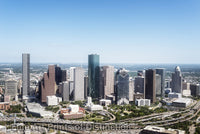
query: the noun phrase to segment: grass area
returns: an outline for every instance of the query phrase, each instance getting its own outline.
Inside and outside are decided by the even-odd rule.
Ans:
[[[11,105],[9,110],[6,110],[7,113],[21,113],[22,107],[20,104],[18,105]]]

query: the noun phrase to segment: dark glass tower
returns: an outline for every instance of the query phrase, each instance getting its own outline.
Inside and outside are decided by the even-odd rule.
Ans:
[[[165,69],[163,68],[157,68],[156,70],[156,74],[159,74],[161,77],[161,97],[164,97],[165,81]]]
[[[93,98],[99,98],[99,75],[100,71],[99,64],[99,55],[95,54],[90,54],[92,55],[88,55],[88,96],[92,97]]]
[[[27,96],[29,94],[30,88],[30,54],[25,53],[23,54],[22,55],[22,94],[23,96]]]

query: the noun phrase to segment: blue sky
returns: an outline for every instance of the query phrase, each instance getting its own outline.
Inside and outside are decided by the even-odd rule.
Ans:
[[[45,62],[66,63],[87,63],[87,55],[93,53],[100,54],[101,62],[106,63],[193,63],[200,64],[200,0],[0,0],[0,62],[21,62],[21,53],[31,53],[31,62]]]

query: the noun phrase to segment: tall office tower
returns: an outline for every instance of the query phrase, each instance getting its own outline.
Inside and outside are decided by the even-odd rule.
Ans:
[[[172,92],[181,93],[182,95],[182,78],[181,71],[179,66],[176,66],[175,69],[175,73],[172,73],[172,86],[171,84],[172,88]]]
[[[150,70],[146,70],[145,75],[145,99],[150,99],[151,101],[151,103],[155,103],[156,101],[156,71],[152,69],[148,69]]]
[[[9,80],[5,81],[5,96],[9,96],[14,97],[17,95],[17,81],[15,80]]]
[[[68,81],[64,81],[63,83],[62,81],[62,95],[63,101],[69,101],[70,97],[69,96],[70,92],[69,87],[69,82]]]
[[[100,94],[101,99],[102,98],[106,98],[106,95],[112,95],[110,94],[114,93],[114,67],[112,66],[104,66],[100,67],[100,92],[99,90]]]
[[[70,67],[69,70],[69,81],[74,81],[74,69],[77,67]]]
[[[135,78],[135,84],[134,82],[135,86],[134,85],[135,89],[135,93],[140,93],[144,94],[145,89],[144,91],[145,88],[144,84],[146,84],[144,82],[145,80],[143,76],[138,76],[136,77]]]
[[[69,94],[70,100],[74,100],[74,81],[69,81],[69,92],[70,90]]]
[[[84,69],[80,67],[76,67],[74,70],[74,100],[77,101],[83,101],[84,99]]]
[[[41,81],[41,102],[46,102],[46,97],[48,96],[55,95],[56,93],[56,66],[54,65],[49,65],[48,68],[48,72],[45,72],[42,80]]]
[[[164,92],[165,88],[165,69],[163,68],[157,68],[156,70],[156,74],[159,74],[161,77],[161,97],[164,97],[165,95],[165,90]]]
[[[131,76],[129,79],[129,101],[133,102],[134,100],[134,81]]]
[[[99,67],[99,55],[95,54],[90,54],[92,55],[88,55],[88,88],[89,86],[88,91],[88,96],[92,97],[93,98],[98,98],[100,97],[99,92],[99,72],[100,74]]]
[[[62,70],[62,81],[67,81],[67,70]]]
[[[55,77],[56,83],[58,86],[61,81],[62,83],[62,71],[60,67],[56,65],[55,66]]]
[[[23,54],[22,55],[22,93],[23,91],[22,95],[24,96],[27,96],[29,92],[30,88],[30,54],[25,53]]]
[[[198,84],[190,84],[191,95],[195,97],[198,96],[200,96],[200,91],[199,93],[200,88],[200,85]]]
[[[84,98],[87,99],[87,95],[88,87],[88,76],[85,76],[84,79]]]
[[[115,81],[116,79],[115,83],[116,101],[117,105],[129,104],[129,76],[128,72],[124,69],[120,69],[116,72]]]
[[[156,97],[160,97],[161,95],[161,91],[162,93],[161,88],[161,76],[158,74],[156,74]]]

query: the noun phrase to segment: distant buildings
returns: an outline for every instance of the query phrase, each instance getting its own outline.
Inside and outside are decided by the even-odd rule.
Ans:
[[[101,98],[105,98],[107,96],[105,95],[110,95],[114,93],[114,67],[112,66],[102,66],[100,69],[100,96]]]
[[[88,96],[92,97],[93,98],[98,98],[100,97],[99,90],[99,76],[100,72],[99,65],[99,55],[95,54],[90,54],[92,55],[88,55]]]
[[[129,76],[128,72],[124,69],[120,69],[116,72],[115,81],[116,79],[115,83],[116,99],[116,104],[118,105],[129,104]]]
[[[172,73],[172,83],[171,88],[172,86],[172,92],[181,93],[182,93],[182,80],[181,71],[179,66],[178,65],[175,69],[175,73]]]
[[[23,91],[22,89],[22,94],[23,96],[27,96],[29,92],[30,88],[30,54],[24,54],[26,53],[22,54],[22,87]]]
[[[150,70],[146,70],[145,75],[145,99],[150,99],[151,101],[151,103],[155,103],[156,101],[156,71],[152,69],[148,69]]]

